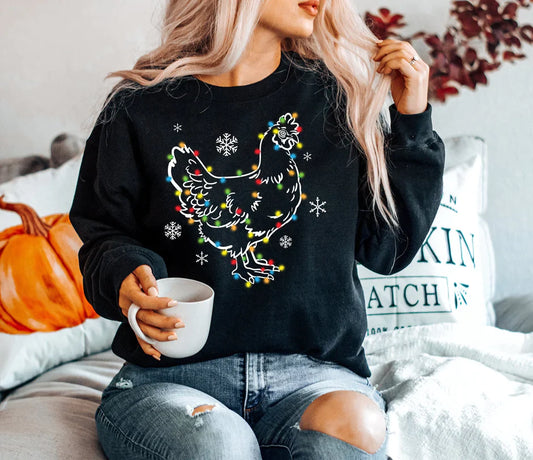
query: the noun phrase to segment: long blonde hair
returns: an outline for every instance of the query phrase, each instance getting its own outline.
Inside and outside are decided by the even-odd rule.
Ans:
[[[325,71],[336,88],[334,109],[338,116],[342,110],[340,128],[349,140],[359,146],[366,163],[368,189],[371,196],[364,196],[366,204],[371,197],[372,208],[379,211],[385,222],[395,231],[399,228],[396,209],[387,173],[387,159],[385,153],[385,127],[382,122],[384,105],[390,86],[390,76],[375,72],[377,64],[371,59],[377,48],[377,38],[365,24],[352,0],[321,0],[319,12],[315,18],[313,34],[305,38],[285,38],[282,42],[282,51],[295,51],[309,67],[318,72]],[[263,2],[256,0],[168,0],[163,21],[160,46],[139,57],[132,70],[121,70],[109,73],[106,77],[123,77],[114,87],[104,103],[104,108],[118,91],[156,85],[168,79],[191,75],[216,75],[230,71],[240,60],[260,18]],[[382,192],[385,197],[387,204],[383,201]]]

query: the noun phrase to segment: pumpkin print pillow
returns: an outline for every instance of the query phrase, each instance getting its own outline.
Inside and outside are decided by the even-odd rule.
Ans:
[[[0,332],[11,334],[26,334],[39,331],[44,332],[55,331],[65,327],[73,327],[82,323],[88,318],[94,318],[98,316],[84,296],[82,276],[79,269],[77,254],[82,242],[70,223],[68,214],[54,214],[41,219],[33,208],[22,203],[9,203],[4,200],[4,195],[0,195],[0,209],[12,211],[18,213],[22,220],[22,225],[9,228],[0,233],[0,324]]]
[[[35,176],[40,175],[39,187],[54,187],[54,181],[60,173],[59,169],[17,177],[13,182],[17,187],[9,183],[0,184],[0,226],[4,216],[17,217],[20,224],[0,229],[0,350],[0,392],[13,388],[39,375],[54,366],[105,350],[109,348],[119,323],[100,317],[84,296],[82,276],[78,264],[78,252],[82,242],[70,223],[67,210],[41,217],[33,207],[16,199],[24,198],[22,190],[32,190],[23,186],[26,181],[35,181]],[[77,165],[68,165],[73,159],[61,166],[74,185],[80,161],[76,158]],[[58,197],[66,192],[73,196],[73,191],[60,182],[56,185]]]

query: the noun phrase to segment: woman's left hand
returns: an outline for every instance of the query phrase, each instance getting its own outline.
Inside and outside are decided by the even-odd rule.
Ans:
[[[426,111],[428,100],[429,66],[422,60],[409,42],[392,39],[386,39],[381,42],[376,43],[379,49],[373,58],[376,62],[381,61],[377,71],[386,75],[391,74],[391,93],[397,109],[400,113],[407,114],[414,114]],[[414,56],[418,59],[410,65],[410,61]]]

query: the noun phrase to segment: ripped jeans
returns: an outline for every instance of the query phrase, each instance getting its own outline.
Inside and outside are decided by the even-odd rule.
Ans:
[[[238,353],[227,357],[163,368],[145,368],[126,362],[102,393],[102,401],[95,414],[98,437],[107,459],[179,459],[194,460],[227,459],[250,460],[273,459],[387,459],[386,448],[389,435],[385,398],[368,380],[331,361],[325,361],[302,354],[255,353]],[[387,421],[386,437],[376,453],[369,453],[348,442],[320,431],[300,429],[300,418],[309,404],[320,395],[337,390],[353,390],[369,396],[381,409]]]

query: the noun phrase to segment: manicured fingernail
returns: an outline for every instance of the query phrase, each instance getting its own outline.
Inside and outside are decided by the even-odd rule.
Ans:
[[[151,355],[152,357],[160,361],[160,357],[159,357],[155,355]]]
[[[155,296],[159,295],[158,294],[158,293],[157,289],[153,286],[148,289],[148,295]]]
[[[179,303],[175,300],[170,300],[172,301],[169,301],[167,305],[168,305],[168,307],[176,306]]]
[[[177,340],[177,336],[174,334],[172,334],[168,336],[168,340]]]
[[[179,322],[178,322],[173,326],[176,328],[181,328],[186,326],[183,323]]]

